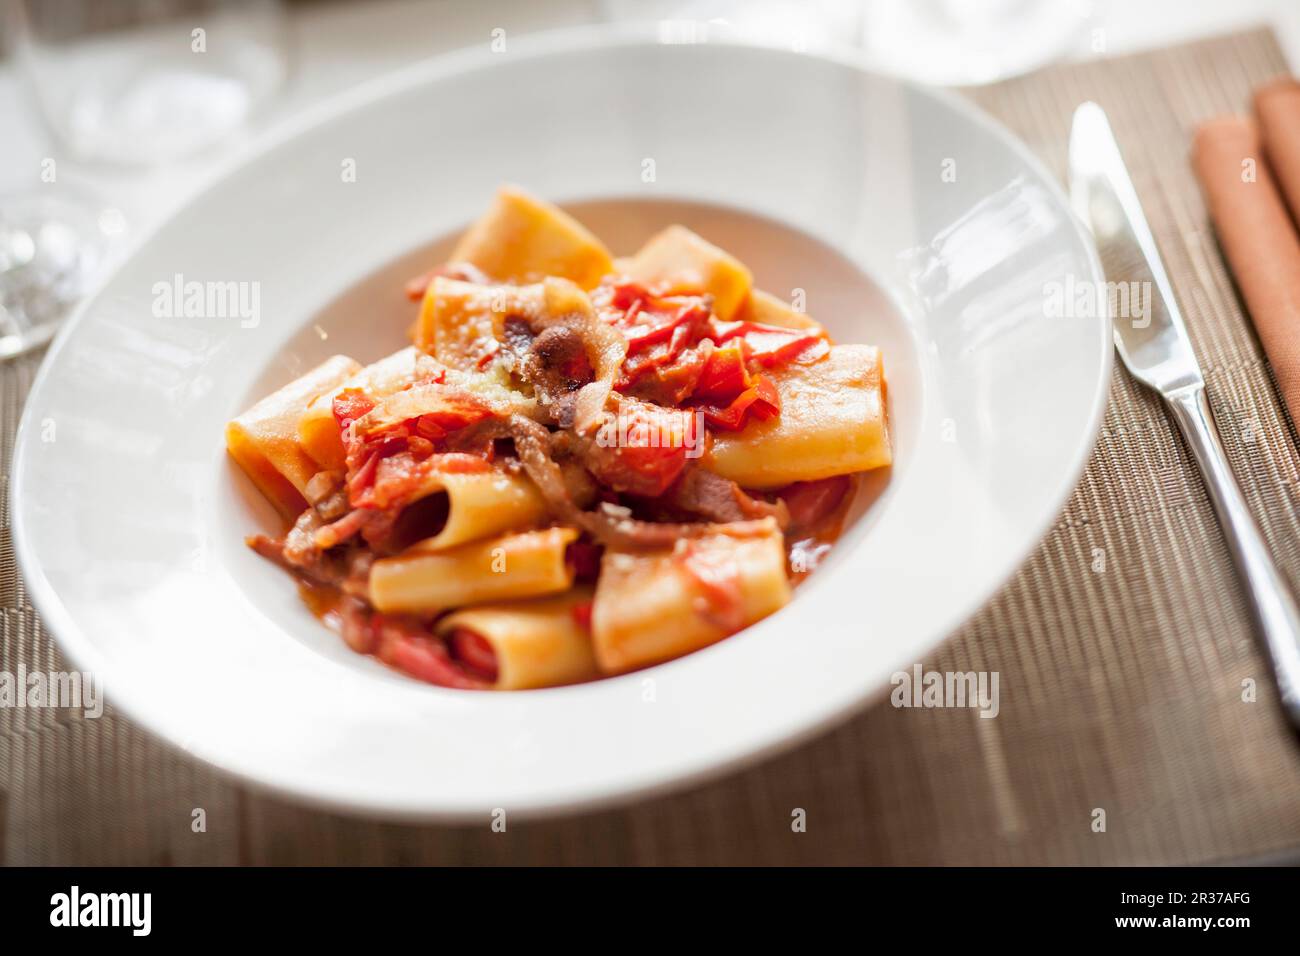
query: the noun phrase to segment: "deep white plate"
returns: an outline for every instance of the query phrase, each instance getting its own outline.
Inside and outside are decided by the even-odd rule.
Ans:
[[[522,814],[583,807],[698,779],[815,733],[887,691],[891,673],[920,660],[993,594],[1047,530],[1087,460],[1106,399],[1112,346],[1104,318],[1049,315],[1066,285],[1100,281],[1096,255],[1054,182],[1018,142],[959,100],[865,73],[852,63],[751,47],[657,45],[626,31],[584,30],[510,40],[507,53],[473,50],[432,61],[357,92],[281,132],[215,181],[150,238],[77,314],[54,345],[27,402],[13,469],[14,542],[34,602],[74,665],[99,673],[115,706],[196,756],[274,790],[340,808],[401,817],[486,819],[495,808]],[[349,651],[304,609],[289,578],[245,549],[242,536],[269,523],[269,513],[223,452],[222,425],[256,398],[336,351],[368,362],[401,346],[414,309],[402,296],[402,280],[428,266],[506,180],[570,207],[620,252],[628,252],[657,225],[682,220],[747,261],[763,287],[785,296],[804,289],[808,310],[840,340],[876,342],[885,349],[898,463],[871,483],[869,508],[789,607],[738,636],[662,667],[588,685],[522,693],[466,693],[419,684]],[[258,284],[258,322],[236,316],[168,317],[159,290],[182,281]]]

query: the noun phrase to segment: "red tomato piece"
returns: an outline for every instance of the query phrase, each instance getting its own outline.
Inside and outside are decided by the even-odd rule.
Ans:
[[[625,311],[629,309],[638,301],[648,301],[651,297],[649,290],[639,283],[630,280],[616,283],[611,288],[609,294],[609,303],[613,308]]]
[[[345,389],[333,399],[332,409],[335,419],[341,430],[345,430],[353,422],[362,417],[374,408],[376,403],[360,389]]]
[[[705,350],[701,348],[687,349],[671,364],[656,367],[647,374],[639,375],[635,383],[621,380],[619,387],[624,390],[631,388],[635,396],[664,406],[678,406],[696,391],[707,360]]]
[[[716,428],[727,430],[739,430],[744,426],[747,412],[751,412],[760,419],[767,420],[780,414],[780,399],[773,383],[763,375],[753,378],[753,384],[734,398],[727,406],[703,405],[699,406],[707,421]]]
[[[382,509],[405,506],[421,488],[430,473],[438,469],[463,471],[472,469],[459,459],[473,459],[473,468],[488,467],[485,458],[466,454],[442,452],[446,438],[452,432],[483,420],[491,414],[490,410],[470,398],[447,395],[441,406],[417,417],[394,423],[363,437],[356,436],[353,426],[357,419],[371,410],[376,404],[358,390],[346,390],[334,399],[334,414],[343,429],[349,475],[347,483],[349,501],[354,508]]]
[[[765,367],[774,367],[799,358],[805,349],[825,343],[824,333],[819,330],[797,330],[745,321],[722,322],[714,318],[709,323],[709,333],[719,345],[738,338],[745,342],[749,350],[749,357]]]
[[[629,349],[617,387],[625,389],[641,378],[671,367],[698,339],[711,314],[702,297],[695,296],[657,297],[640,284],[627,281],[598,289],[593,295],[599,316],[624,334]]]
[[[774,383],[768,377],[760,375],[754,378],[753,385],[757,398],[751,408],[751,412],[763,421],[779,416],[781,408],[780,397]]]
[[[702,550],[692,541],[688,546],[681,561],[681,567],[692,578],[703,601],[703,607],[699,609],[707,619],[728,633],[733,633],[744,626],[744,611],[738,564],[731,554]]]
[[[685,467],[689,448],[695,448],[703,436],[697,435],[695,417],[690,411],[666,408],[646,402],[625,399],[620,405],[615,427],[603,431],[593,447],[588,466],[599,481],[617,491],[646,496],[659,496],[675,481]]]
[[[746,368],[746,359],[742,342],[733,342],[712,350],[704,367],[694,395],[701,400],[729,403],[751,386],[750,376]]]

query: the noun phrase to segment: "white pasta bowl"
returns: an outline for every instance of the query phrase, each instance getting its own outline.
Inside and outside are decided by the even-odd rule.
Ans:
[[[463,51],[371,85],[275,134],[155,232],[81,309],[55,343],[29,397],[13,463],[13,537],[31,598],[74,667],[96,673],[114,705],[184,750],[261,786],[333,807],[401,818],[487,820],[494,810],[525,814],[579,809],[700,779],[808,736],[885,694],[892,673],[921,660],[995,592],[1046,532],[1086,463],[1106,400],[1111,351],[1105,319],[1071,314],[1069,289],[1102,279],[1094,251],[1054,182],[1019,143],[959,100],[864,72],[852,62],[735,45],[658,45],[632,33],[585,30],[510,40],[508,52]],[[504,181],[569,207],[621,254],[665,223],[681,220],[747,262],[762,287],[806,298],[807,308],[840,341],[879,344],[885,354],[897,461],[890,474],[877,476],[834,554],[783,610],[720,644],[653,669],[579,686],[493,695],[425,686],[350,651],[303,607],[289,578],[244,548],[243,537],[271,519],[223,450],[223,424],[259,397],[337,351],[367,362],[401,347],[414,309],[402,296],[402,280],[428,267]],[[192,281],[235,293],[191,308],[172,290]]]

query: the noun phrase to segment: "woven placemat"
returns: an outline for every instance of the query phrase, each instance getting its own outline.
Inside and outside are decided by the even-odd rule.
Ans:
[[[997,719],[979,719],[974,710],[876,707],[808,746],[715,784],[622,809],[556,821],[448,828],[379,824],[324,814],[254,794],[168,748],[110,709],[97,721],[66,710],[0,710],[0,859],[7,863],[950,863],[1180,863],[1300,855],[1300,753],[1281,720],[1206,493],[1158,403],[1120,370],[1116,375],[1099,444],[1079,487],[1039,550],[998,597],[924,665],[940,671],[999,671],[1001,706]],[[1205,116],[1245,108],[1251,87],[1287,68],[1272,34],[1262,30],[1123,59],[1053,69],[970,94],[1062,174],[1070,113],[1080,100],[1097,99],[1109,112],[1184,308],[1231,461],[1283,569],[1300,581],[1300,513],[1297,508],[1297,445],[1218,250],[1186,158],[1191,128]],[[0,670],[59,668],[57,651],[26,600],[13,561],[6,504],[0,516]],[[0,458],[8,468],[17,418],[38,359],[0,366]],[[1258,682],[1258,700],[1242,700],[1247,680]],[[805,832],[790,826],[795,808],[805,811]],[[195,833],[195,810],[202,808],[205,830]]]

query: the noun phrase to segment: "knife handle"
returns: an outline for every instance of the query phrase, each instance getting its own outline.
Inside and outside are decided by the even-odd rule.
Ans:
[[[1285,714],[1295,729],[1300,730],[1300,612],[1290,586],[1274,562],[1230,468],[1201,383],[1165,394],[1166,401],[1199,467],[1246,591],[1253,615],[1263,636]]]

